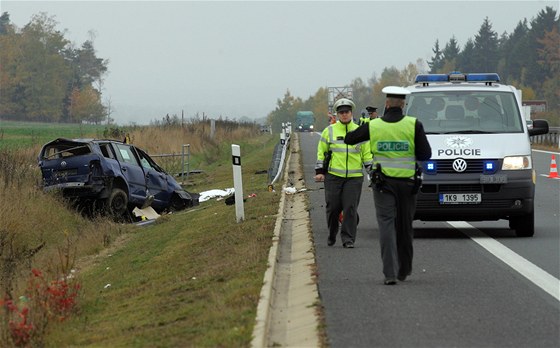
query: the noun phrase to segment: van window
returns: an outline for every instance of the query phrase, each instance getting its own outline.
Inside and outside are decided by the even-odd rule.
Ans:
[[[411,94],[408,98],[405,114],[418,118],[423,123],[425,131],[432,134],[445,133],[518,133],[523,132],[522,119],[513,93],[506,92],[478,91],[440,91],[436,92],[420,92]]]

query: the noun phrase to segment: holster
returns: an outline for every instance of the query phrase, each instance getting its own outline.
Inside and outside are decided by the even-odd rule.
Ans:
[[[385,181],[385,175],[382,173],[381,166],[378,162],[375,167],[376,168],[372,170],[370,174],[371,181],[374,186],[375,190],[380,190]]]

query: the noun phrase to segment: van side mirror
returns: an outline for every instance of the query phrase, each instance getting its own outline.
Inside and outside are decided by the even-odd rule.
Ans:
[[[549,132],[549,126],[547,121],[545,120],[540,119],[538,120],[534,120],[533,123],[533,128],[528,130],[529,136],[537,135],[546,134]]]

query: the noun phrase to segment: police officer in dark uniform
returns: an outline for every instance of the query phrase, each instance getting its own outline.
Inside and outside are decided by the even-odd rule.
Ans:
[[[377,107],[369,106],[368,105],[365,109],[365,112],[362,113],[362,117],[360,119],[360,125],[365,124],[363,123],[368,123],[373,119],[377,118],[378,116],[377,111]]]
[[[368,139],[373,154],[372,179],[374,186],[374,197],[376,212],[380,233],[380,242],[384,276],[386,285],[393,285],[397,283],[397,279],[403,281],[411,274],[413,254],[413,231],[412,224],[416,206],[416,194],[420,186],[420,172],[416,161],[428,160],[431,156],[431,148],[427,139],[422,123],[413,117],[403,115],[406,95],[411,93],[403,87],[387,86],[381,91],[387,95],[385,106],[385,112],[383,116],[372,120],[346,135],[344,142],[348,144],[356,144]]]

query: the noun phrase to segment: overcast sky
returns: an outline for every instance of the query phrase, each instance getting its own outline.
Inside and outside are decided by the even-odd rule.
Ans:
[[[493,30],[500,35],[505,32],[511,33],[519,21],[525,18],[529,21],[548,5],[558,12],[558,1],[366,1],[273,1],[20,1],[1,0],[0,11],[9,13],[12,23],[21,28],[30,21],[33,14],[45,12],[59,23],[57,29],[66,31],[65,37],[79,46],[90,37],[90,31],[95,33],[94,45],[98,58],[110,60],[103,90],[104,101],[111,100],[112,116],[119,124],[146,124],[167,114],[180,116],[183,109],[187,118],[202,112],[214,118],[221,116],[238,119],[243,116],[254,118],[264,117],[275,108],[277,100],[282,98],[286,91],[305,100],[321,87],[344,86],[359,77],[365,81],[375,75],[379,76],[384,68],[393,66],[400,69],[418,59],[431,60],[435,41],[439,40],[442,48],[454,35],[460,47],[477,34],[485,17],[489,17]]]

